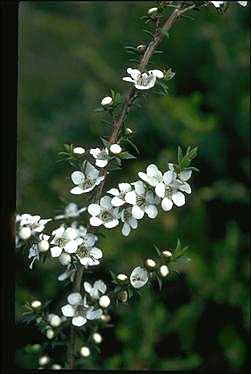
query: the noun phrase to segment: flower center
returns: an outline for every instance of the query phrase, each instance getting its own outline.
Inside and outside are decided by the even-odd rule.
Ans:
[[[81,185],[83,189],[86,189],[92,187],[94,183],[93,184],[93,179],[89,177],[86,177],[86,178],[82,183]]]
[[[97,159],[102,160],[106,160],[107,158],[107,154],[105,150],[101,150],[97,157]]]
[[[137,195],[136,200],[136,205],[140,207],[141,207],[145,206],[145,202],[146,202],[145,196],[141,196]]]
[[[99,216],[102,221],[104,222],[108,222],[112,220],[113,220],[113,215],[111,210],[107,209],[108,210],[103,210],[100,214]]]
[[[170,198],[172,194],[173,190],[170,186],[165,186],[165,197],[166,197]]]
[[[83,245],[79,246],[76,252],[76,254],[80,257],[89,257],[89,249]]]
[[[152,74],[146,75],[148,74],[144,73],[137,79],[137,84],[139,85],[146,86],[150,83],[153,78],[153,75]]]
[[[87,310],[88,312],[89,307],[84,306],[86,305],[81,304],[77,306],[75,310],[75,315],[80,316],[81,316],[85,317]]]
[[[68,241],[67,239],[63,238],[55,238],[54,240],[55,244],[56,244],[60,247],[64,247],[65,245]]]

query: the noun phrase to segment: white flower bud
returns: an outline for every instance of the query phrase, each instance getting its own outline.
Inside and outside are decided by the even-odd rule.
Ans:
[[[41,345],[39,344],[34,344],[32,347],[32,351],[35,353],[39,352],[40,348],[41,350]]]
[[[156,262],[155,261],[151,259],[147,259],[146,261],[146,265],[149,267],[154,268],[156,266]]]
[[[84,154],[85,153],[85,149],[81,147],[75,147],[73,150],[74,153],[79,154]]]
[[[81,346],[80,353],[83,357],[88,357],[90,354],[90,349],[88,347],[84,346],[82,348]]]
[[[172,253],[170,251],[166,250],[161,253],[166,257],[171,257],[172,255]]]
[[[103,340],[101,335],[98,333],[94,333],[92,336],[93,339],[95,343],[100,344],[102,341]]]
[[[54,314],[49,314],[48,316],[48,320],[51,326],[56,327],[58,327],[61,323],[61,319],[58,315]]]
[[[123,281],[127,280],[128,278],[126,274],[121,274],[123,273],[119,274],[118,273],[117,278],[118,280]]]
[[[154,8],[150,8],[148,11],[148,15],[153,15],[157,13],[158,9],[157,7],[152,7]]]
[[[49,242],[45,240],[43,240],[39,242],[38,247],[40,252],[44,252],[48,251],[49,247]]]
[[[52,329],[48,329],[46,332],[46,335],[48,339],[52,339],[55,335],[54,331]]]
[[[127,135],[128,134],[132,134],[133,132],[130,128],[126,128]]]
[[[66,253],[62,253],[59,257],[60,258],[58,258],[60,262],[62,265],[66,265],[70,264],[71,260],[71,258],[70,254]]]
[[[101,315],[100,319],[105,322],[109,322],[111,319],[112,318],[108,315],[102,314],[104,315]]]
[[[161,267],[160,265],[160,274],[164,277],[165,277],[169,274],[169,270],[167,266],[166,265],[162,265]]]
[[[113,101],[111,97],[110,96],[106,96],[108,97],[103,98],[101,102],[101,105],[106,106],[106,105],[110,105],[112,102]]]
[[[39,359],[39,365],[45,366],[44,365],[48,364],[49,360],[50,360],[48,356],[41,356]]]
[[[61,365],[57,364],[53,364],[51,368],[51,369],[56,370],[60,370],[62,368]]]
[[[30,238],[31,235],[31,231],[30,227],[22,227],[19,232],[19,235],[21,239],[26,240],[29,238]]]
[[[120,145],[116,144],[112,144],[110,147],[110,151],[114,154],[118,154],[121,153],[122,149]]]
[[[38,300],[36,300],[31,303],[32,308],[37,308],[41,307],[42,303]]]
[[[105,308],[109,306],[110,304],[110,298],[106,295],[104,295],[100,297],[99,302],[100,306]]]

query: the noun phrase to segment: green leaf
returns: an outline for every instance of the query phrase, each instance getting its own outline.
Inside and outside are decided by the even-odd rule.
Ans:
[[[161,253],[161,252],[158,247],[154,244],[153,245],[154,247],[159,256],[163,255]]]
[[[125,141],[131,145],[138,154],[140,154],[140,153],[136,145],[129,139],[125,139]]]
[[[180,146],[178,146],[178,163],[180,164],[181,163],[184,156],[183,157],[183,153],[182,150]]]
[[[118,156],[119,158],[124,159],[135,159],[137,158],[129,153],[130,152],[124,151],[126,152],[121,152]]]

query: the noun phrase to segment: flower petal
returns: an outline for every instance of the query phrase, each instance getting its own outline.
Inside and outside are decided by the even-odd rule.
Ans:
[[[100,201],[100,206],[103,208],[108,209],[112,208],[111,201],[112,198],[109,196],[105,196],[101,198]]]
[[[172,194],[172,199],[176,206],[177,205],[178,207],[184,205],[185,203],[185,197],[183,193],[178,191]]]
[[[145,210],[145,211],[148,216],[148,217],[153,219],[156,218],[157,214],[158,216],[158,211],[156,206],[154,205],[150,205],[146,207]]]
[[[75,313],[75,309],[71,306],[73,305],[67,304],[65,305],[62,307],[61,306],[61,310],[64,316],[69,317],[73,317]]]
[[[183,181],[187,181],[189,178],[190,180],[190,178],[192,174],[192,170],[187,169],[179,173],[179,179],[181,179]]]
[[[95,179],[97,178],[99,174],[99,170],[95,168],[92,164],[87,161],[85,165],[85,173],[87,177],[91,177],[91,178]]]
[[[160,79],[162,79],[164,76],[163,72],[157,69],[153,70],[150,70],[149,73],[151,73],[155,76]]]
[[[90,222],[91,226],[99,226],[103,224],[103,221],[97,217],[93,216],[90,218]]]
[[[127,192],[131,191],[131,185],[128,183],[121,183],[118,185],[121,192],[123,193],[127,193]]]
[[[78,247],[78,242],[76,241],[69,241],[69,242],[65,244],[64,248],[67,253],[75,253]]]
[[[68,297],[67,299],[69,303],[69,304],[74,305],[75,305],[79,304],[82,299],[82,297],[80,293],[76,292],[75,293],[71,293]]]
[[[114,197],[111,201],[111,204],[116,207],[122,206],[125,202],[125,201],[118,197]]]
[[[145,186],[143,182],[142,181],[139,181],[132,183],[134,185],[136,193],[140,195],[143,195],[145,192]]]
[[[123,227],[122,228],[122,233],[124,236],[128,236],[131,230],[130,226],[128,225],[130,224],[124,223]]]
[[[155,192],[158,197],[163,198],[164,198],[165,192],[165,187],[164,183],[158,183],[155,188]]]
[[[87,321],[87,319],[82,316],[76,316],[78,317],[73,317],[72,319],[72,323],[74,326],[78,326],[79,327],[84,325]]]
[[[178,189],[189,194],[191,194],[191,189],[190,185],[186,182],[185,182],[177,188],[180,188]]]
[[[90,255],[96,259],[98,259],[102,258],[103,254],[101,249],[95,247],[90,250]]]
[[[135,191],[131,191],[127,193],[126,193],[125,197],[125,201],[130,204],[135,205],[136,203],[136,195]]]
[[[98,216],[96,215],[100,214],[101,210],[100,206],[98,205],[100,204],[90,204],[88,207],[88,213],[93,216]]]
[[[144,215],[144,210],[143,210],[139,207],[136,205],[134,205],[132,209],[132,214],[135,219],[142,219]]]
[[[60,255],[62,252],[62,248],[57,246],[53,247],[50,248],[51,255],[52,257],[56,257],[60,256]]]
[[[85,179],[85,177],[83,173],[79,171],[75,171],[71,174],[71,178],[74,184],[78,185],[84,181]]]
[[[120,193],[118,189],[117,188],[113,188],[108,191],[106,192],[114,196],[118,196]]]
[[[72,188],[70,191],[71,194],[77,195],[81,194],[85,192],[83,189],[77,186],[77,187]]]
[[[102,168],[106,166],[108,164],[108,160],[102,160],[96,159],[96,164],[97,166]]]
[[[114,220],[104,223],[104,226],[107,228],[112,228],[116,227],[119,223],[118,219],[112,219]]]
[[[169,170],[170,171],[165,172],[163,176],[163,179],[164,183],[168,185],[169,184],[172,182],[174,175],[173,171]]]
[[[166,197],[166,198],[163,199],[161,205],[164,211],[168,211],[172,209],[173,203],[170,199]]]

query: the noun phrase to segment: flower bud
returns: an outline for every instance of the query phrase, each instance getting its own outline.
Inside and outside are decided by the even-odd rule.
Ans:
[[[172,255],[172,254],[169,250],[165,250],[161,253],[166,257],[171,257]]]
[[[59,370],[62,368],[61,365],[57,364],[53,364],[51,368],[51,369],[56,370],[58,369]]]
[[[154,8],[150,8],[148,11],[148,15],[156,15],[156,14],[158,10],[158,8],[156,7],[152,7]]]
[[[110,151],[114,154],[118,154],[121,153],[122,149],[120,145],[116,144],[112,144],[110,147]]]
[[[74,153],[79,154],[84,154],[85,153],[85,149],[81,147],[75,147],[73,150]]]
[[[50,359],[49,358],[49,357],[45,355],[46,356],[41,356],[39,359],[39,365],[42,365],[43,366],[48,364]]]
[[[93,339],[95,343],[100,344],[102,341],[103,340],[101,335],[98,333],[94,333],[92,336]]]
[[[127,280],[128,278],[126,274],[120,273],[122,274],[118,274],[117,277],[117,279],[121,282],[123,282]]]
[[[52,339],[55,335],[54,331],[52,329],[48,329],[46,332],[46,335],[48,339]]]
[[[106,315],[105,314],[101,315],[100,319],[105,322],[109,322],[111,319],[110,315]]]
[[[42,303],[38,300],[36,300],[31,303],[31,307],[36,309],[37,308],[41,307]]]
[[[105,308],[109,306],[110,304],[110,298],[106,295],[102,295],[104,296],[101,296],[99,300],[99,304],[100,306]]]
[[[133,132],[130,128],[126,128],[125,132],[126,132],[127,135],[131,135]]]
[[[165,277],[169,274],[169,270],[167,266],[166,265],[162,265],[161,267],[160,265],[160,274],[164,277]]]
[[[146,46],[142,44],[138,46],[137,45],[137,50],[138,52],[143,54],[145,52],[146,48]]]
[[[80,353],[83,357],[88,357],[90,354],[90,349],[88,347],[84,346],[82,348],[81,346]]]
[[[156,266],[156,262],[155,261],[151,259],[147,259],[145,263],[147,267],[152,268],[154,268]]]
[[[32,352],[36,353],[40,351],[41,347],[41,345],[39,344],[34,344],[32,347]]]
[[[48,320],[51,326],[56,327],[58,327],[61,323],[61,319],[58,315],[54,314],[49,314],[48,316]]]
[[[110,105],[112,102],[113,101],[111,97],[110,96],[106,96],[108,97],[103,98],[101,102],[101,105],[106,106],[106,105]]]
[[[62,253],[59,257],[59,261],[62,265],[66,265],[70,264],[71,260],[71,258],[70,254],[66,253]]]
[[[49,247],[49,242],[45,240],[43,240],[38,243],[38,247],[40,252],[44,252],[48,251]]]
[[[19,235],[21,239],[25,240],[29,239],[31,235],[31,231],[30,227],[22,227],[19,232]]]

